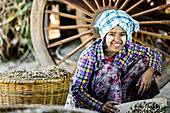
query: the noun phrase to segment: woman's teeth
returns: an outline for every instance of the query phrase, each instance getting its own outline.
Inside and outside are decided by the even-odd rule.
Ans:
[[[122,44],[111,44],[114,46],[118,47]]]

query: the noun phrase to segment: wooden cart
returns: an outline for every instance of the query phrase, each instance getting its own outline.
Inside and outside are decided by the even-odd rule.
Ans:
[[[169,9],[170,5],[169,0],[34,0],[31,13],[31,31],[32,41],[35,51],[40,62],[42,66],[55,65],[59,65],[87,44],[96,39],[97,37],[94,32],[93,27],[96,16],[101,12],[108,9],[112,9],[123,10],[125,11],[134,18],[140,22],[140,31],[133,34],[133,41],[142,45],[150,47],[153,49],[157,50],[162,53],[164,57],[163,66],[163,75],[161,79],[163,81],[158,84],[161,89],[169,80],[170,70],[170,24],[170,13]],[[62,59],[58,62],[56,62],[55,57],[51,52],[55,49],[60,45],[65,44],[70,42],[79,38],[83,41],[79,46],[69,53]],[[54,14],[59,16],[60,25],[58,26],[50,27],[48,23],[50,14]],[[54,39],[49,39],[48,35],[49,31],[55,29],[60,30],[61,37]],[[51,10],[52,5],[59,5],[60,9],[59,11],[55,11]],[[71,7],[73,10],[73,12],[69,12],[67,9]]]

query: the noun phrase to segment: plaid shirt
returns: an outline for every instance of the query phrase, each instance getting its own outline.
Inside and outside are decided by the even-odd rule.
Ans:
[[[83,107],[98,111],[100,107],[103,103],[99,101],[93,97],[88,93],[89,87],[88,89],[89,82],[92,76],[93,71],[97,71],[99,69],[104,65],[105,59],[103,51],[102,39],[99,39],[94,42],[93,42],[91,46],[84,51],[83,52],[80,56],[80,58],[78,62],[77,69],[73,79],[73,85],[71,90],[73,94],[73,96],[76,102],[76,104],[80,106],[81,107]],[[150,61],[149,66],[151,66],[156,70],[158,75],[161,75],[162,59],[162,55],[156,51],[155,50],[151,50],[150,48],[137,45],[127,41],[126,45],[117,53],[113,61],[117,66],[119,68],[123,70],[125,74],[127,71],[127,64],[134,60],[138,59],[140,55],[147,55],[150,57]]]

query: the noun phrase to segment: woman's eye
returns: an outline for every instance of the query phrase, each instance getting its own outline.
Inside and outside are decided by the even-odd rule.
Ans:
[[[115,36],[115,34],[110,34],[110,36]]]
[[[127,35],[123,33],[121,34],[119,35],[121,36],[125,36]]]

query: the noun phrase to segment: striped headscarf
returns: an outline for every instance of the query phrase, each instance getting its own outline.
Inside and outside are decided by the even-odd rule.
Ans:
[[[127,35],[127,40],[131,42],[132,40],[132,34],[135,30],[135,32],[139,31],[139,22],[134,19],[128,15],[125,11],[121,10],[108,10],[104,11],[96,21],[94,26],[93,26],[96,33],[98,32],[99,33],[101,38],[104,39],[105,35],[112,29],[116,26],[120,26],[126,31]]]

